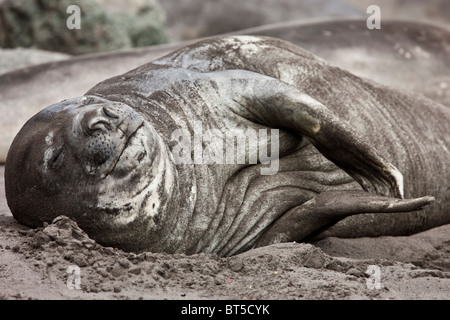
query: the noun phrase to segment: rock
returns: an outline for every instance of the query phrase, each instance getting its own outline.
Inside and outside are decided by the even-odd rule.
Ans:
[[[97,268],[97,270],[96,270],[99,275],[105,278],[108,277],[108,273],[106,269],[107,268]]]
[[[149,45],[168,41],[165,35],[162,15],[158,14],[158,9],[149,2],[137,9],[136,15],[128,15],[124,13],[111,13],[101,5],[101,1],[83,0],[6,0],[0,3],[0,47],[9,48],[23,47],[28,48],[32,47],[52,51],[62,52],[72,54],[82,54],[130,48],[136,45]],[[80,29],[68,29],[66,22],[73,13],[67,13],[67,8],[72,5],[77,5],[80,9]],[[128,1],[118,1],[125,5]]]
[[[81,254],[80,254],[73,256],[73,263],[74,263],[80,267],[84,267],[88,266],[88,262],[85,256]]]
[[[38,231],[34,236],[34,247],[36,247],[37,248],[42,246],[48,242],[51,241],[51,237],[49,237],[46,233],[42,231]]]
[[[93,0],[105,8],[106,11],[115,16],[122,28],[126,30],[133,47],[141,47],[168,42],[169,40],[165,26],[166,18],[163,10],[157,1],[151,0],[137,0],[119,1]]]
[[[141,273],[141,269],[140,267],[137,267],[133,268],[128,271],[130,274],[139,275]]]
[[[303,251],[303,254],[301,259],[303,266],[310,268],[318,269],[323,268],[327,265],[328,260],[326,254],[320,249],[309,244],[304,244],[302,248],[299,250]]]
[[[82,239],[82,243],[88,250],[92,250],[96,248],[96,242],[94,240],[90,239],[84,239],[83,241]]]
[[[120,277],[126,273],[125,269],[122,268],[119,264],[115,264],[112,270],[111,271],[111,275],[116,278]]]
[[[55,242],[59,245],[63,246],[67,246],[68,245],[68,241],[65,238],[59,237],[55,239]]]
[[[165,279],[168,279],[170,276],[169,272],[168,272],[165,270],[161,268],[157,268],[155,271],[157,275],[158,275]]]
[[[118,261],[118,262],[120,266],[126,269],[130,268],[131,263],[130,262],[128,259],[124,258],[123,258]]]
[[[45,227],[42,232],[52,240],[54,240],[58,237],[59,233],[59,229],[57,226],[53,225],[48,225],[50,226]]]
[[[244,265],[244,264],[241,259],[237,258],[230,258],[228,261],[228,265],[231,270],[235,272],[238,272],[243,269]]]
[[[150,252],[146,252],[145,255],[145,260],[151,262],[155,262],[156,260],[155,256],[151,253]]]
[[[354,277],[359,277],[363,275],[363,273],[359,270],[355,268],[350,268],[346,273],[347,275],[356,276]]]

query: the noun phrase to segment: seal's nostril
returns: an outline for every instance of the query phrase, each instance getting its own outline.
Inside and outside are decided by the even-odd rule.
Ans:
[[[89,136],[93,134],[98,131],[110,131],[114,130],[115,124],[118,120],[119,116],[115,114],[115,112],[105,107],[94,107],[86,110],[82,110],[81,114],[78,118],[78,123],[84,133]]]
[[[110,109],[104,106],[102,109],[104,115],[110,118],[118,119],[120,117]]]
[[[105,119],[99,118],[93,118],[95,119],[90,119],[92,120],[88,122],[88,127],[89,131],[96,131],[98,130],[109,131],[111,130],[111,126],[109,122]]]

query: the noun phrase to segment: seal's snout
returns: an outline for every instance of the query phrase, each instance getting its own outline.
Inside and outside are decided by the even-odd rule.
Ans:
[[[75,126],[81,128],[81,133],[79,130],[80,140],[88,140],[81,144],[85,146],[82,151],[78,153],[78,157],[82,159],[85,164],[85,170],[87,174],[94,175],[106,170],[113,165],[117,153],[119,152],[117,140],[123,139],[121,134],[119,139],[114,135],[117,135],[120,119],[118,115],[104,106],[96,106],[84,109],[76,120]]]
[[[102,103],[100,104],[88,105],[78,110],[78,114],[74,119],[73,127],[78,137],[73,146],[78,149],[77,156],[84,165],[85,172],[89,175],[104,178],[113,170],[128,141],[131,137],[143,124],[143,119],[133,110],[129,107],[118,103]]]
[[[79,125],[83,131],[84,135],[91,136],[101,133],[111,133],[109,134],[119,133],[119,139],[128,138],[143,124],[143,119],[130,108],[128,110],[123,107],[111,105],[111,106],[101,104],[87,107],[79,113],[81,114],[76,119],[75,126]]]
[[[86,111],[81,118],[80,124],[84,132],[89,135],[92,135],[99,131],[110,131],[114,129],[114,127],[118,126],[119,119],[119,115],[109,108],[105,106],[101,106],[103,107],[96,108],[92,110]]]

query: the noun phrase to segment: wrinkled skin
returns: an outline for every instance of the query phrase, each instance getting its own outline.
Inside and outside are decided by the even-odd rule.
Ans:
[[[134,251],[145,250],[182,253],[213,252],[227,256],[255,247],[285,241],[299,241],[330,235],[347,237],[409,234],[450,222],[448,184],[450,180],[448,165],[450,138],[447,133],[450,116],[448,108],[433,101],[405,94],[359,78],[345,71],[331,66],[300,48],[278,39],[242,36],[214,38],[197,43],[122,75],[101,82],[80,98],[67,100],[49,107],[28,121],[16,137],[8,154],[5,170],[6,195],[11,211],[18,221],[31,226],[38,226],[62,214],[71,217],[98,242]],[[260,157],[257,164],[235,162],[231,164],[177,163],[174,148],[178,145],[171,134],[181,128],[194,137],[201,122],[204,131],[215,128],[224,134],[242,129],[279,129],[279,158],[277,174],[263,176],[260,170],[268,165]],[[270,139],[264,147],[270,150],[275,142]]]

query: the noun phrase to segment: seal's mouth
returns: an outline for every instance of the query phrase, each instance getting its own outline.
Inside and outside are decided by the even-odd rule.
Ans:
[[[139,136],[138,131],[142,131],[144,126],[144,125],[143,121],[129,136],[124,146],[121,151],[116,158],[110,165],[100,176],[101,179],[104,179],[114,171],[118,163],[124,161],[128,160],[128,158],[124,157],[124,153],[126,153],[125,151],[130,148],[136,147],[137,143],[137,140],[139,140]],[[138,154],[138,160],[141,160],[141,156],[142,158],[144,154],[145,156],[145,150],[141,150],[143,151]]]

